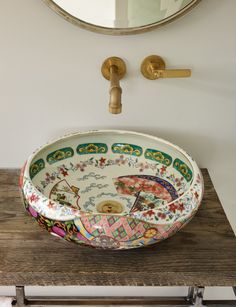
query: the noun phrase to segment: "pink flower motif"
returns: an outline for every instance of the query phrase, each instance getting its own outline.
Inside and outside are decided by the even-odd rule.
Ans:
[[[56,205],[51,201],[49,201],[49,204],[48,202],[47,207],[51,209],[52,208]]]
[[[174,204],[170,204],[169,206],[169,210],[174,213],[175,213],[178,208],[178,206],[177,205],[173,203]]]
[[[146,167],[147,163],[146,165],[142,162],[138,164],[139,170],[141,172],[143,172]]]
[[[183,210],[184,212],[184,204],[182,203],[180,203],[178,207],[178,210],[182,212]]]
[[[153,210],[149,210],[143,214],[143,216],[147,216],[152,217],[150,216],[155,215],[155,212]]]
[[[181,185],[181,180],[178,178],[175,179],[176,185],[178,187],[182,186]]]
[[[84,163],[78,163],[76,166],[78,170],[79,168],[82,173],[85,169],[86,165],[85,163]]]
[[[105,164],[106,160],[105,158],[101,157],[99,161],[100,162],[100,166],[103,166]]]
[[[33,193],[29,198],[29,201],[32,202],[37,202],[39,200],[39,196],[38,196]]]
[[[197,176],[197,181],[196,179],[197,183],[201,183],[201,177],[199,173]]]
[[[166,218],[166,214],[164,213],[159,212],[158,215],[159,218],[164,219]]]
[[[123,155],[119,155],[121,156],[117,159],[115,159],[115,164],[119,165],[123,164],[123,166],[126,162],[126,160],[125,160]]]
[[[166,166],[163,165],[160,170],[160,174],[163,175],[166,171]]]
[[[61,174],[65,177],[69,175],[68,174],[67,170],[63,169],[65,168],[60,168],[60,169]]]
[[[195,191],[194,196],[198,199],[199,198],[199,194],[196,192]]]

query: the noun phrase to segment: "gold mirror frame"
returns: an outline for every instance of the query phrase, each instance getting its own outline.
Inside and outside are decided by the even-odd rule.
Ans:
[[[104,34],[115,35],[126,35],[143,33],[159,27],[173,21],[178,18],[184,15],[185,14],[197,5],[201,0],[194,0],[182,9],[177,12],[174,14],[158,22],[149,24],[144,26],[129,28],[110,28],[99,26],[89,23],[88,23],[73,16],[64,10],[52,0],[41,0],[47,5],[58,14],[71,23],[82,28],[98,33]]]

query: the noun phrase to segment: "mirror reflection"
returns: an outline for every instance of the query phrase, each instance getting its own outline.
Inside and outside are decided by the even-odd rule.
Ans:
[[[109,28],[133,28],[145,26],[150,24],[157,23],[169,18],[179,12],[186,9],[191,3],[195,3],[197,0],[53,0],[54,3],[72,16],[80,20],[97,26]]]

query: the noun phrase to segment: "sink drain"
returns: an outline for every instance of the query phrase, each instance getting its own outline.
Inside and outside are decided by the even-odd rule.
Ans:
[[[122,213],[123,209],[124,210],[123,206],[120,202],[112,200],[107,200],[100,202],[97,206],[97,211],[100,213]]]

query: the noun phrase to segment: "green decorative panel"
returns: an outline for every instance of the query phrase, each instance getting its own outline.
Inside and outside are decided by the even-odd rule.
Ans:
[[[31,163],[30,170],[30,177],[31,179],[35,176],[43,169],[44,169],[45,165],[45,163],[43,159],[40,159],[36,161],[32,164]]]
[[[87,144],[82,144],[78,145],[77,149],[77,153],[80,155],[89,154],[98,154],[107,153],[108,149],[107,145],[103,143],[85,143]]]
[[[52,164],[65,159],[72,157],[74,154],[74,150],[70,147],[65,147],[67,148],[62,148],[48,154],[47,158],[47,162],[50,164]]]
[[[112,145],[112,149],[113,153],[126,154],[137,156],[141,156],[143,152],[142,148],[139,146],[130,144],[122,143],[115,143]]]
[[[182,161],[180,159],[176,158],[173,165],[174,168],[181,173],[181,174],[188,182],[191,181],[192,177],[192,172],[190,168]]]
[[[172,162],[172,157],[169,155],[163,152],[157,150],[151,149],[147,149],[145,152],[145,158],[148,159],[153,160],[157,162],[161,163],[167,166],[170,166]]]

